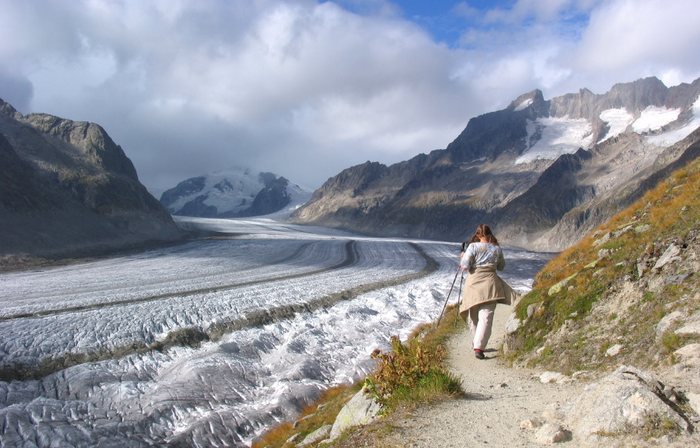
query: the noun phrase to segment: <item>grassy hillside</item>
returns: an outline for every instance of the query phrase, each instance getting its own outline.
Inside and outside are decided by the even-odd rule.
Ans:
[[[534,289],[520,301],[515,311],[523,325],[508,339],[504,349],[513,362],[550,368],[571,373],[580,370],[594,370],[624,363],[646,366],[674,363],[673,351],[688,342],[693,336],[680,337],[672,331],[679,326],[667,317],[673,313],[679,321],[700,311],[700,283],[698,253],[700,241],[700,159],[696,159],[672,175],[629,207],[575,245],[550,261],[536,277]]]

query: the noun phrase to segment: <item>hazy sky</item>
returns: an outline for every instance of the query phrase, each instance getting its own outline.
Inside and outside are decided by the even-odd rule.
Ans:
[[[237,165],[278,173],[312,189],[344,168],[369,160],[392,163],[445,146],[455,138],[473,116],[503,108],[518,95],[539,87],[547,99],[585,87],[602,94],[614,84],[654,75],[670,86],[700,77],[700,10],[696,0],[521,0],[517,1],[257,0],[0,0],[0,96],[24,113],[42,112],[101,124],[134,162],[142,182],[157,195],[185,178]]]

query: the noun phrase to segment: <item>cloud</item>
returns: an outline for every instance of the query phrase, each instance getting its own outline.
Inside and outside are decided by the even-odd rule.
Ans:
[[[156,193],[188,177],[235,164],[273,171],[312,187],[350,165],[372,159],[390,164],[449,144],[473,116],[506,106],[518,94],[541,87],[549,97],[587,87],[604,91],[613,84],[655,74],[667,81],[686,81],[700,70],[695,50],[697,14],[691,4],[634,1],[565,0],[498,2],[489,10],[466,0],[449,9],[452,19],[428,17],[422,8],[418,24],[409,4],[384,0],[343,0],[335,3],[310,0],[202,0],[26,1],[0,0],[0,95],[24,112],[36,111],[100,123],[127,152],[145,184]],[[446,23],[463,25],[461,40],[443,44],[428,27]]]
[[[591,13],[589,25],[584,33],[577,53],[573,59],[578,66],[590,70],[615,70],[646,65],[651,69],[660,69],[664,66],[689,66],[696,70],[700,67],[697,44],[700,40],[700,12],[695,1],[691,0],[670,2],[662,0],[622,0],[605,4]]]
[[[2,99],[12,105],[18,110],[23,113],[28,112],[30,103],[33,96],[33,85],[26,77],[7,72],[1,69],[0,70],[0,92],[4,92]]]

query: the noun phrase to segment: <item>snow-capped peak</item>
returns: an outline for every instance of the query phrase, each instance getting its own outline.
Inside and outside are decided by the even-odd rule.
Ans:
[[[294,204],[298,206],[309,198],[310,194],[300,187],[284,178],[271,173],[259,172],[243,167],[233,167],[183,181],[173,188],[163,193],[160,200],[172,213],[189,216],[220,217],[248,216],[272,213]]]

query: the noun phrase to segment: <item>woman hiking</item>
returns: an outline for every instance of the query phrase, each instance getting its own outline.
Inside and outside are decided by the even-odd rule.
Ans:
[[[497,240],[488,225],[480,224],[477,228],[466,249],[461,255],[460,269],[469,271],[463,294],[459,311],[461,317],[469,322],[470,330],[473,336],[473,347],[475,355],[478,359],[485,359],[484,352],[491,333],[494,311],[497,303],[514,304],[517,299],[517,295],[509,285],[496,274],[496,270],[503,270],[505,266],[505,259]]]

